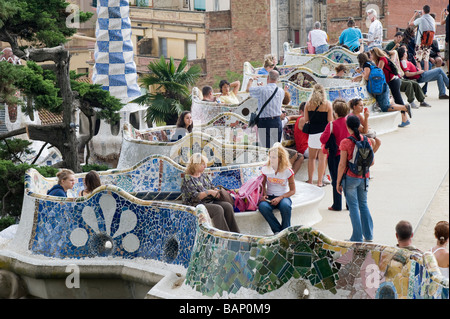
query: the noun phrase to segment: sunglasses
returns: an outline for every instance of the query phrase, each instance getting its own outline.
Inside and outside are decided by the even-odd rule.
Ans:
[[[288,113],[286,111],[282,111],[282,113]]]

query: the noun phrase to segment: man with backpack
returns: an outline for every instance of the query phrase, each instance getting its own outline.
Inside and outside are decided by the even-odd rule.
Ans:
[[[426,4],[423,8],[423,15],[421,10],[415,10],[414,14],[409,23],[410,26],[417,26],[416,41],[416,58],[419,62],[423,60],[424,62],[424,70],[427,71],[429,70],[429,64],[428,64],[432,42],[433,41],[436,29],[436,23],[434,18],[430,14],[430,6]]]
[[[372,150],[373,140],[359,133],[360,121],[357,116],[351,115],[347,117],[346,123],[350,136],[342,140],[339,147],[341,154],[336,185],[336,189],[339,194],[345,193],[346,200],[349,210],[353,231],[352,235],[349,240],[359,242],[366,241],[371,242],[373,239],[373,223],[367,202],[367,198],[369,179],[369,168],[374,164],[374,148]]]

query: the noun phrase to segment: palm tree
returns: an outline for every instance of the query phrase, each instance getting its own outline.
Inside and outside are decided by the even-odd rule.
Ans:
[[[191,104],[190,90],[189,87],[194,85],[201,72],[200,65],[195,65],[186,70],[187,64],[187,57],[183,58],[177,68],[172,57],[167,62],[162,55],[158,61],[151,62],[148,66],[150,73],[140,80],[141,86],[148,89],[151,85],[156,87],[155,93],[147,93],[132,101],[133,102],[148,106],[146,117],[147,121],[156,122],[166,122],[167,125],[172,125],[176,123],[179,114],[185,110],[190,110]]]

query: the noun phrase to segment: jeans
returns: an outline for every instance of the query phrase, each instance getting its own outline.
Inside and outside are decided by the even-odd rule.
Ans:
[[[373,223],[367,202],[367,197],[369,180],[364,178],[356,178],[346,175],[342,182],[344,192],[349,210],[353,231],[350,241],[363,242],[363,237],[367,240],[373,240]],[[365,186],[365,179],[367,184],[367,189]]]
[[[337,177],[338,167],[340,160],[340,155],[336,155],[338,156],[328,156],[328,166],[331,177],[331,182],[333,190],[333,203],[331,207],[335,210],[340,211],[342,208],[342,196],[337,192],[336,187]]]
[[[290,226],[291,213],[292,207],[292,200],[289,198],[283,198],[277,206],[273,206],[264,200],[261,201],[258,207],[259,210],[268,223],[273,233],[276,233]],[[282,220],[281,225],[273,213],[273,208],[278,208],[280,212]],[[271,200],[278,196],[270,196],[269,194],[268,199]]]
[[[421,74],[420,78],[418,80],[419,83],[421,83],[433,81],[437,81],[439,92],[439,96],[442,96],[446,94],[446,86],[448,89],[449,85],[449,79],[445,73],[441,68],[436,68],[425,72]]]
[[[401,86],[401,80],[397,77],[395,78],[394,78],[390,81],[388,83],[391,93],[394,99],[395,104],[404,105],[404,102],[402,98],[400,90]]]
[[[327,44],[323,44],[325,45],[321,45],[315,48],[315,52],[316,54],[320,54],[325,52],[328,51],[329,47],[329,45]]]
[[[260,118],[258,124],[258,134],[259,142],[261,147],[271,148],[275,142],[281,141],[282,133],[282,123],[280,117],[276,117],[272,118]]]

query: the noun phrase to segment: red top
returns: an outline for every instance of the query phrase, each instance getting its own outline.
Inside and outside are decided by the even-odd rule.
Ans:
[[[298,152],[302,154],[308,149],[308,143],[309,135],[304,133],[298,128],[299,122],[299,120],[304,116],[300,116],[296,121],[294,128],[294,136],[297,153]]]
[[[417,72],[418,70],[416,66],[409,61],[405,60],[402,60],[400,64],[402,69],[405,73],[408,71],[409,72]],[[411,76],[413,77],[408,77],[408,79],[418,79],[421,77],[420,73],[419,75]],[[406,73],[405,75],[406,77]]]
[[[337,145],[339,146],[342,140],[349,136],[350,136],[350,134],[346,126],[346,117],[341,117],[343,118],[337,118],[339,119],[333,121],[332,127],[333,133],[335,136]],[[329,138],[331,133],[330,130],[330,123],[328,123],[325,129],[320,138],[320,140],[322,144],[326,144]],[[340,149],[338,148],[336,155],[340,155]]]
[[[388,61],[386,57],[381,57],[380,56],[379,61],[383,61],[384,63],[383,71],[386,79],[386,82],[389,82],[394,78],[395,74],[394,74],[389,66]]]
[[[347,151],[347,160],[349,161],[352,159],[353,153],[355,147],[355,143],[351,140],[347,138],[344,138],[341,142],[339,148],[342,151]],[[347,175],[351,177],[362,178],[363,178],[363,176],[359,176],[355,174],[349,169],[347,169]],[[365,177],[369,179],[370,173],[371,172],[367,172]],[[360,134],[360,140],[364,140],[362,139],[364,138],[362,134]],[[368,137],[369,144],[372,146],[371,140]],[[353,136],[356,140],[356,137],[353,133],[351,136]]]

